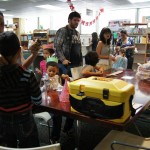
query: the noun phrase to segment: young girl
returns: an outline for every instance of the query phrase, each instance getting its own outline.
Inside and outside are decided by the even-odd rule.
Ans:
[[[98,55],[99,60],[100,59],[98,64],[99,66],[103,66],[104,70],[108,69],[112,66],[109,65],[111,65],[110,52],[110,48],[111,34],[111,30],[108,28],[103,28],[101,31],[99,39],[101,40],[99,41],[97,46],[96,51]]]
[[[51,57],[46,60],[48,61],[46,65],[47,70],[48,78],[50,81],[50,91],[48,92],[54,92],[51,90],[55,90],[59,88],[57,87],[60,86],[60,78],[58,74],[59,74],[59,72],[58,61],[56,57]],[[60,137],[61,127],[62,121],[62,117],[61,115],[53,114],[52,113],[53,127],[51,137],[51,141],[53,144],[57,142],[58,141]],[[62,75],[64,76],[60,76],[64,79],[67,79],[65,78],[69,79],[69,76],[64,74]],[[66,123],[64,124],[67,124],[67,120],[66,118]]]
[[[43,55],[44,61],[43,59],[40,63],[40,69],[36,68],[36,72],[42,75],[43,76],[46,72],[46,60],[49,56],[50,57],[54,55],[54,45],[52,44],[47,44],[49,45],[44,45],[43,48]]]
[[[103,74],[103,68],[96,65],[98,63],[99,59],[97,53],[93,51],[88,52],[85,56],[85,64],[86,64],[82,69],[81,73],[82,77],[97,76],[102,76]]]
[[[57,90],[59,85],[60,85],[60,79],[58,73],[59,73],[58,62],[52,61],[48,61],[46,65],[47,71],[48,79],[50,82],[50,89]]]
[[[112,68],[123,69],[127,69],[127,58],[125,56],[125,52],[126,52],[124,48],[121,48],[119,51],[119,55],[115,56],[117,57],[112,57],[112,61],[114,61],[113,66],[112,64]]]

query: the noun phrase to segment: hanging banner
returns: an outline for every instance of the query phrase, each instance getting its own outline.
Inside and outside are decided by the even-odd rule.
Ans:
[[[100,15],[102,15],[100,14],[104,12],[104,8],[101,8],[100,7],[99,12],[95,19],[93,20],[88,22],[83,20],[82,18],[81,20],[81,24],[86,26],[90,26],[94,24],[99,18]],[[75,11],[75,8],[71,0],[67,0],[67,2],[71,10],[71,11]]]

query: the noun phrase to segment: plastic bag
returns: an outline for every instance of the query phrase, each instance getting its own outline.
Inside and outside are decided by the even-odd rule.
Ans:
[[[142,65],[143,64],[137,64],[139,65],[137,71],[136,75],[139,79],[144,80],[150,80],[150,61],[148,61],[148,62]]]

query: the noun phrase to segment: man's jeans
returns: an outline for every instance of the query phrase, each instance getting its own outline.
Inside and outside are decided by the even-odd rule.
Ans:
[[[71,70],[71,68],[78,67],[81,65],[74,65],[70,64],[68,65],[64,65],[60,63],[58,63],[59,69],[60,74],[66,74],[70,76],[68,77],[72,77]]]
[[[15,114],[11,113],[7,114],[8,113],[1,113],[0,111],[0,145],[3,146],[11,147],[16,148],[16,147],[25,148],[34,147],[38,147],[39,145],[38,133],[36,125],[31,111],[29,111],[27,112]]]

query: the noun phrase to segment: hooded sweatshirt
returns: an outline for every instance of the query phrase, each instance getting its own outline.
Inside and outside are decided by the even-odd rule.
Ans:
[[[23,69],[22,67],[16,64],[14,65],[8,65],[0,66],[0,112],[23,112],[31,109],[33,105],[33,104],[37,105],[41,104],[41,92],[37,81],[34,75],[34,73],[28,70]]]

